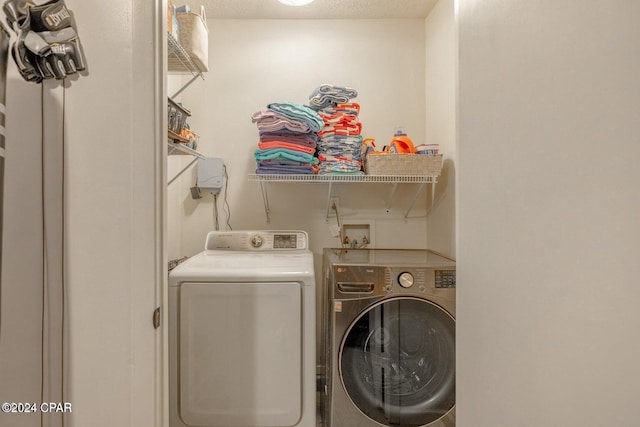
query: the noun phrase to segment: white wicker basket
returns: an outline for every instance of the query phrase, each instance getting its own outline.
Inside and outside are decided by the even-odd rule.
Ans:
[[[439,176],[441,172],[443,163],[443,154],[431,155],[409,154],[387,154],[385,155],[370,155],[365,158],[365,173],[368,175],[411,175],[434,176]]]

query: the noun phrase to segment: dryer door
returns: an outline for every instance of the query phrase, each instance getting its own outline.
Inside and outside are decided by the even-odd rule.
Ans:
[[[368,308],[356,318],[345,334],[340,350],[339,359],[340,376],[345,390],[352,401],[363,414],[385,426],[426,426],[446,415],[455,406],[455,319],[438,305],[423,299],[408,297],[399,297],[384,300]]]
[[[296,425],[300,421],[302,410],[302,375],[301,284],[296,282],[268,283],[186,283],[182,285],[180,295],[179,358],[179,410],[182,421],[189,426],[224,427],[283,427]]]

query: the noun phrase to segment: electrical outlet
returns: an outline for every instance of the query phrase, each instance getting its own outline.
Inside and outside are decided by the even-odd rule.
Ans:
[[[333,224],[329,226],[330,233],[332,237],[339,237],[340,235],[340,228],[337,224]]]

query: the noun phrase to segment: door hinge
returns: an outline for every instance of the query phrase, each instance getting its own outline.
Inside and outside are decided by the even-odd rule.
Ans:
[[[158,329],[160,326],[160,307],[159,307],[155,309],[153,313],[153,321],[154,329]]]

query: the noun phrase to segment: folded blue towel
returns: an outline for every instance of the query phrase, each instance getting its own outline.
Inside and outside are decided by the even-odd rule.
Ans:
[[[277,159],[279,158],[286,159],[314,164],[318,164],[318,159],[310,154],[292,150],[277,148],[279,149],[257,150],[254,152],[254,156],[257,161],[272,159]]]
[[[267,106],[267,108],[285,117],[295,121],[301,121],[309,125],[309,126],[313,132],[319,132],[324,126],[324,122],[317,112],[306,106],[290,102],[282,102],[278,103],[272,103]]]

